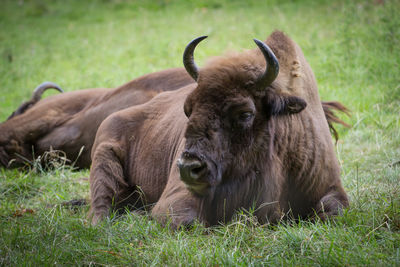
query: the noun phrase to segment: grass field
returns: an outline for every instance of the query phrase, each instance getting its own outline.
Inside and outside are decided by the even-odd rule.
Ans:
[[[21,171],[0,169],[0,265],[13,266],[82,265],[172,265],[219,266],[223,265],[380,266],[400,266],[400,4],[399,0],[329,1],[255,1],[218,1],[214,0],[196,1],[161,0],[155,1],[93,0],[89,1],[67,0],[0,0],[0,121],[4,121],[21,102],[29,98],[33,88],[44,81],[54,81],[68,91],[94,87],[115,87],[143,74],[182,65],[181,56],[186,43],[195,37],[205,34],[210,36],[196,52],[196,60],[200,66],[208,57],[221,54],[228,50],[237,50],[255,48],[252,38],[264,39],[275,29],[283,30],[301,46],[316,75],[322,100],[339,100],[352,110],[352,118],[343,118],[353,126],[349,129],[338,127],[341,138],[335,148],[342,167],[342,180],[351,200],[351,205],[341,218],[325,223],[304,221],[268,226],[257,225],[249,214],[239,214],[236,220],[228,224],[210,228],[197,225],[188,230],[170,231],[144,215],[130,214],[108,220],[95,227],[90,226],[86,218],[88,206],[72,209],[63,207],[61,203],[72,199],[89,197],[88,171],[75,171],[61,166],[52,171],[44,172],[38,165],[30,171]]]

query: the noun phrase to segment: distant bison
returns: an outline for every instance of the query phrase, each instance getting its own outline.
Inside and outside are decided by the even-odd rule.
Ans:
[[[61,88],[56,84],[48,82],[42,84],[36,88],[30,100],[24,103],[4,122],[0,124],[0,166],[7,167],[15,167],[33,160],[34,156],[38,156],[51,149],[64,151],[68,159],[75,162],[75,167],[88,168],[91,163],[90,152],[99,125],[108,115],[125,108],[144,103],[162,91],[174,90],[194,82],[183,68],[176,68],[145,75],[115,89],[89,89],[59,94],[40,100],[42,94],[46,89],[53,88],[61,92]]]
[[[198,220],[206,225],[212,225],[229,220],[240,209],[253,209],[255,215],[261,223],[274,222],[289,214],[295,218],[304,218],[316,215],[323,219],[337,214],[348,205],[348,199],[340,180],[340,169],[335,155],[327,121],[320,101],[314,76],[299,47],[281,32],[274,32],[265,43],[255,40],[259,49],[214,59],[199,71],[193,59],[195,46],[206,37],[198,38],[189,43],[184,53],[184,64],[187,71],[196,82],[175,91],[159,94],[147,103],[117,112],[109,116],[100,126],[92,151],[92,164],[90,177],[91,203],[90,215],[94,224],[109,213],[111,208],[117,209],[126,206],[137,208],[150,204],[155,204],[151,211],[152,216],[162,223],[170,219],[173,226],[186,225]]]

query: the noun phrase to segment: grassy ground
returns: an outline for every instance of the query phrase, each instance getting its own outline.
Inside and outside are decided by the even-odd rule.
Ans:
[[[26,172],[0,169],[0,265],[18,266],[30,265],[247,265],[400,266],[400,72],[400,0],[332,1],[220,1],[177,1],[169,0],[147,1],[99,0],[85,1],[71,0],[65,1],[1,0],[0,16],[0,121],[4,120],[24,100],[28,99],[34,87],[47,80],[56,82],[68,91],[91,87],[112,87],[120,85],[142,74],[181,65],[181,54],[187,42],[198,35],[207,34],[211,36],[196,52],[196,60],[201,64],[210,56],[222,54],[224,51],[255,47],[252,38],[265,39],[272,30],[280,29],[286,32],[301,46],[317,77],[322,98],[326,100],[339,100],[351,109],[353,116],[346,120],[354,126],[350,129],[339,128],[341,139],[337,145],[337,154],[342,166],[343,183],[351,199],[351,206],[342,217],[327,223],[310,223],[306,221],[288,225],[259,226],[247,214],[241,214],[230,224],[206,229],[198,224],[191,230],[169,231],[143,215],[131,214],[109,220],[96,227],[89,226],[86,218],[87,206],[71,210],[59,204],[71,199],[88,197],[88,171],[74,172],[67,168],[60,167],[53,171],[43,173],[38,167]]]

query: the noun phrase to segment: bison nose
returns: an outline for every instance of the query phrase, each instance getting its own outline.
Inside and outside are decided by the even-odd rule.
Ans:
[[[206,164],[198,159],[196,158],[185,158],[181,157],[178,161],[178,167],[180,171],[180,175],[182,180],[187,181],[194,180],[198,180],[202,177],[203,177],[206,172]]]

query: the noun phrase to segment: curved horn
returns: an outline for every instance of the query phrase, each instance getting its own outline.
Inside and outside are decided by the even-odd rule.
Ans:
[[[193,54],[196,47],[201,41],[208,37],[209,36],[202,36],[194,39],[187,45],[183,54],[183,63],[186,70],[192,78],[196,81],[197,81],[198,77],[198,68],[194,61],[194,59]]]
[[[36,87],[35,89],[32,94],[32,95],[31,99],[27,101],[22,103],[7,119],[8,120],[16,116],[24,113],[24,112],[30,108],[40,100],[43,93],[48,89],[52,88],[62,93],[64,92],[57,84],[50,82],[45,82]]]
[[[276,57],[268,45],[267,45],[263,42],[257,39],[254,39],[254,41],[259,48],[263,54],[267,63],[265,72],[264,73],[258,80],[256,83],[256,88],[263,90],[275,80],[278,75],[279,71],[279,63]]]
[[[52,82],[44,82],[34,89],[31,99],[34,103],[38,102],[41,98],[42,94],[48,89],[55,89],[61,93],[65,92],[56,84]]]

